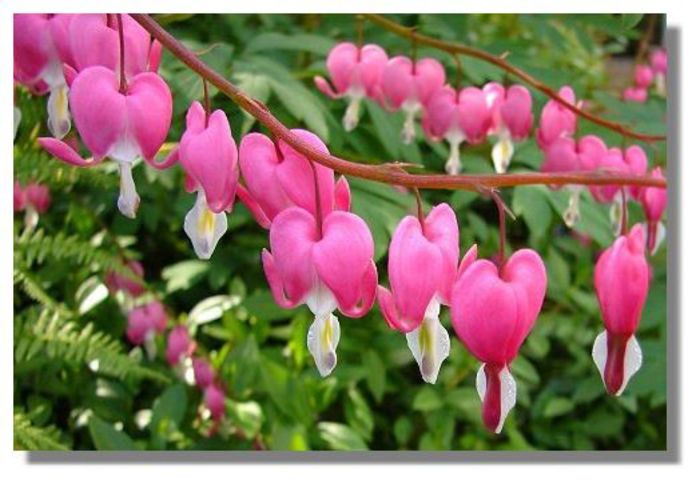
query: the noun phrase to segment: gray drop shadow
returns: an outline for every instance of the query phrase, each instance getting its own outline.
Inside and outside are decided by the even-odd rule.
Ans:
[[[666,44],[669,62],[667,81],[668,94],[667,101],[667,173],[669,200],[667,216],[668,223],[667,244],[667,449],[662,451],[452,451],[364,451],[360,452],[318,451],[295,452],[289,451],[70,451],[39,451],[25,452],[28,464],[174,464],[300,464],[336,464],[359,463],[369,464],[404,463],[426,464],[499,463],[526,464],[559,463],[593,464],[658,463],[674,464],[680,461],[680,278],[681,273],[680,238],[681,234],[680,217],[680,180],[681,176],[680,143],[681,132],[680,119],[680,29],[673,27],[666,30]]]

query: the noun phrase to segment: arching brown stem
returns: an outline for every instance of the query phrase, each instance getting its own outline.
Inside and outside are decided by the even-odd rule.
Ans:
[[[444,41],[413,32],[412,28],[403,26],[380,15],[374,14],[365,14],[365,18],[384,28],[400,36],[413,39],[420,44],[428,46],[456,55],[461,54],[476,58],[492,64],[502,69],[513,76],[520,79],[534,88],[542,92],[585,119],[614,131],[632,138],[648,142],[662,141],[666,139],[666,135],[655,135],[638,133],[618,123],[604,119],[585,111],[561,98],[555,90],[521,69],[514,66],[501,57],[493,55],[485,51],[465,45]]]
[[[504,187],[541,184],[550,185],[618,185],[666,187],[665,180],[648,176],[624,175],[595,172],[543,173],[536,172],[519,174],[451,175],[421,175],[398,172],[389,165],[373,166],[356,163],[319,151],[294,134],[271,113],[265,104],[250,97],[205,63],[148,15],[144,14],[132,14],[132,17],[187,66],[212,84],[267,128],[274,137],[284,140],[290,147],[308,158],[341,174],[384,183],[424,189],[438,189],[479,191],[485,188]]]

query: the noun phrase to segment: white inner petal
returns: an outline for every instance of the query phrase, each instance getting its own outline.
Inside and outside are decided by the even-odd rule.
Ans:
[[[16,138],[16,137],[21,120],[22,116],[21,110],[17,107],[15,105],[14,110],[14,116],[13,118],[14,122],[13,135],[13,139]]]
[[[412,96],[404,101],[401,107],[406,114],[401,134],[403,143],[406,144],[410,144],[415,138],[415,120],[422,107],[416,98]]]
[[[330,374],[336,365],[337,361],[336,349],[338,345],[340,337],[340,326],[337,318],[333,313],[328,313],[324,315],[316,316],[307,334],[307,347],[313,358],[320,375],[324,377]]]
[[[615,395],[618,396],[622,394],[630,379],[641,367],[643,360],[641,348],[635,336],[631,336],[627,342],[625,350],[624,360],[623,381],[619,389]],[[595,339],[592,351],[593,359],[599,371],[604,383],[605,383],[605,369],[608,351],[607,346],[607,331],[603,331]]]
[[[580,198],[582,187],[578,185],[571,185],[566,187],[570,193],[567,209],[565,211],[563,215],[563,219],[566,226],[572,229],[580,219]]]
[[[454,125],[446,132],[445,136],[450,148],[450,152],[449,157],[445,165],[445,171],[449,174],[456,175],[461,171],[462,165],[461,167],[460,153],[459,149],[461,144],[465,139],[464,135],[458,126]]]
[[[358,96],[352,95],[348,96],[350,101],[349,102],[343,117],[343,126],[346,132],[350,132],[357,126],[359,119],[359,113],[361,102],[365,94]]]
[[[136,190],[132,174],[132,162],[126,162],[118,161],[118,165],[120,176],[120,192],[117,203],[119,211],[128,218],[135,218],[140,202],[140,198]]]
[[[501,405],[500,412],[500,420],[495,432],[500,433],[504,424],[506,417],[515,405],[517,398],[517,385],[515,380],[506,365],[499,373],[500,387],[500,401]],[[477,372],[476,381],[476,388],[480,399],[483,403],[487,390],[487,380],[485,372],[485,364],[482,364]]]
[[[61,139],[67,135],[71,127],[71,123],[68,98],[68,89],[67,84],[63,83],[52,87],[49,94],[47,107],[48,115],[48,127],[54,137]]]
[[[492,161],[496,172],[500,174],[505,173],[511,161],[514,151],[514,146],[509,133],[507,129],[505,129],[500,131],[497,142],[494,145],[491,152]]]
[[[614,198],[610,208],[610,215],[609,213],[612,228],[616,238],[621,234],[622,228],[622,222],[623,206],[622,195],[621,191],[618,191]]]
[[[212,212],[208,207],[204,191],[200,189],[193,207],[187,214],[184,221],[184,229],[191,242],[196,255],[201,259],[209,259],[213,253],[219,240],[226,232],[228,223],[226,215],[223,211],[219,213]]]
[[[448,332],[441,324],[438,318],[440,306],[436,299],[433,299],[426,310],[424,320],[418,328],[406,334],[407,344],[416,362],[418,363],[423,380],[428,383],[434,384],[436,380],[443,361],[449,356],[450,348],[450,341]]]
[[[321,317],[326,315],[335,310],[337,306],[337,302],[332,292],[327,288],[328,287],[317,279],[307,297],[305,303],[316,317]]]

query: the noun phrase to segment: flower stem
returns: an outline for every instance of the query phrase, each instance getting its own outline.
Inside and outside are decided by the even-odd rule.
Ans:
[[[122,94],[126,93],[127,89],[127,84],[125,72],[125,49],[124,32],[123,25],[122,14],[116,14],[117,18],[118,29],[119,43],[119,50],[120,60],[119,64],[120,70],[120,79],[119,90]]]
[[[549,185],[617,185],[666,187],[666,181],[662,179],[646,176],[594,172],[544,173],[537,172],[512,174],[454,175],[420,175],[398,172],[389,166],[374,166],[352,162],[320,151],[294,134],[271,113],[265,104],[252,98],[202,61],[191,51],[159,25],[156,21],[146,14],[132,14],[132,17],[178,58],[193,71],[204,77],[243,109],[254,117],[276,137],[283,140],[292,148],[304,156],[341,174],[388,184],[427,189],[439,189],[480,191],[487,188],[542,184]]]
[[[205,115],[205,127],[207,127],[209,119],[211,112],[210,100],[207,81],[205,77],[202,77],[203,87],[203,96]]]
[[[423,212],[422,201],[419,190],[416,188],[414,186],[412,190],[416,201],[417,217],[420,223],[421,229],[425,234],[424,214]]]

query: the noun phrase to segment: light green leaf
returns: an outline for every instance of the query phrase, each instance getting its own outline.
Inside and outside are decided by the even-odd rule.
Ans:
[[[321,437],[329,446],[333,450],[367,450],[367,446],[362,439],[359,434],[349,427],[343,424],[330,422],[320,422],[317,427]]]

